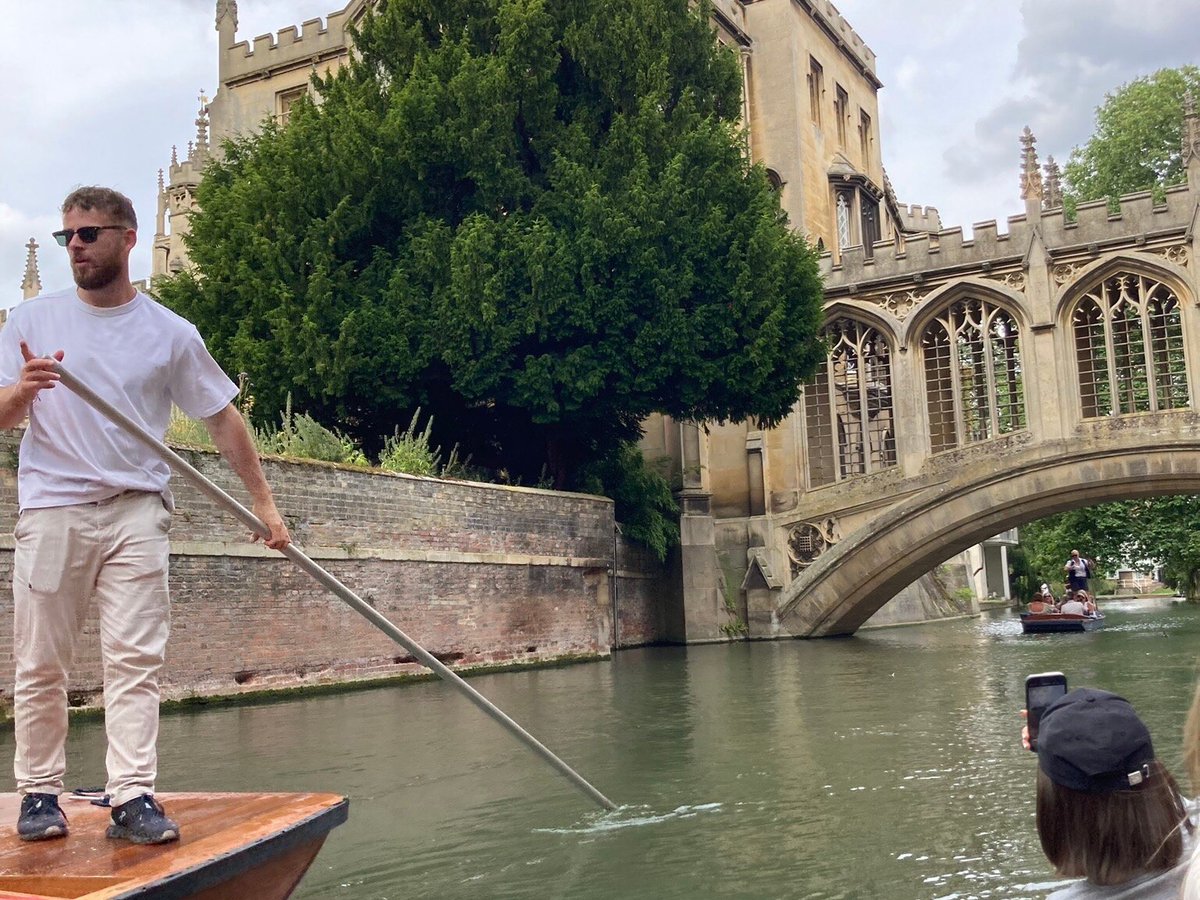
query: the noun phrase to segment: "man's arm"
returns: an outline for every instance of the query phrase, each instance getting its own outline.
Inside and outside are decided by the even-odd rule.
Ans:
[[[0,428],[13,428],[20,424],[29,413],[31,405],[41,390],[53,388],[60,378],[52,369],[55,362],[63,360],[63,351],[57,351],[52,359],[35,357],[25,342],[21,340],[20,348],[24,361],[19,380],[15,383],[0,389]]]
[[[278,511],[262,470],[257,453],[240,412],[230,403],[219,412],[202,420],[221,454],[242,481],[252,498],[252,511],[270,529],[270,537],[265,539],[266,546],[280,551],[291,542],[289,532]],[[256,534],[253,539],[258,540],[260,536]]]

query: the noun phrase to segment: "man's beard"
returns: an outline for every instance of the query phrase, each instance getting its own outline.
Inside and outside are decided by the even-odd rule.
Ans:
[[[121,262],[118,258],[101,261],[92,260],[88,273],[83,275],[72,261],[72,273],[78,287],[84,290],[98,290],[106,287],[116,280],[122,271]]]

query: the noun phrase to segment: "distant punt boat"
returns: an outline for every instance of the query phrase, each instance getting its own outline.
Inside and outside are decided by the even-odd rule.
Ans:
[[[69,836],[36,842],[22,842],[14,831],[21,799],[17,794],[0,794],[0,900],[123,900],[174,900],[179,897],[207,900],[283,900],[292,894],[333,828],[347,820],[348,799],[334,794],[294,793],[165,793],[157,795],[182,831],[181,841],[157,845],[137,845],[104,837],[111,811],[64,794],[61,804],[69,820]]]
[[[1051,633],[1090,632],[1102,629],[1104,624],[1104,614],[1093,616],[1077,614],[1049,613],[1024,613],[1020,615],[1023,633]]]

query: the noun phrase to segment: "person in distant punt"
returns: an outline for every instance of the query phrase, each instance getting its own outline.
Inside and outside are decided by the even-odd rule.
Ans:
[[[282,550],[291,541],[239,411],[231,403],[238,390],[210,356],[195,326],[135,289],[129,278],[129,255],[136,242],[136,216],[130,200],[112,189],[85,186],[69,194],[62,206],[63,228],[53,235],[67,251],[77,288],[42,295],[16,306],[0,334],[0,427],[15,427],[29,417],[19,451],[18,484],[19,515],[14,532],[15,777],[22,798],[16,832],[27,842],[65,836],[69,826],[57,800],[64,787],[68,717],[67,686],[77,633],[93,597],[98,605],[104,677],[107,785],[113,815],[107,836],[146,845],[177,840],[181,831],[155,799],[160,691],[158,681],[169,633],[168,532],[172,507],[169,466],[59,383],[55,360],[161,440],[173,405],[204,422],[217,447],[251,493],[254,511],[270,530],[266,545]]]
[[[1071,550],[1070,557],[1064,566],[1064,571],[1067,576],[1067,589],[1072,592],[1081,590],[1087,591],[1089,587],[1088,580],[1093,574],[1094,567],[1091,561],[1081,557],[1078,550]]]
[[[1043,583],[1039,591],[1035,593],[1028,606],[1029,613],[1038,614],[1053,612],[1057,611],[1053,597],[1047,584]]]
[[[1060,612],[1064,614],[1083,615],[1086,611],[1085,605],[1080,596],[1087,596],[1082,591],[1075,593],[1064,602],[1060,608]]]

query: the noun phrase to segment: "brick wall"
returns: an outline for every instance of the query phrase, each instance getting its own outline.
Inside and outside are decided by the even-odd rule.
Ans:
[[[635,548],[622,548],[616,591],[610,574],[616,549],[611,501],[593,496],[393,475],[324,464],[268,459],[263,465],[295,541],[302,549],[418,643],[450,665],[505,664],[608,655],[613,641],[613,611],[618,608],[620,646],[657,641],[659,566]],[[246,528],[178,476],[171,480],[177,506],[172,526],[172,634],[163,686],[166,699],[213,696],[422,672],[401,648],[285,558],[246,541]],[[16,513],[16,434],[0,432],[0,657],[4,705],[8,705],[12,681],[12,529]],[[97,622],[93,610],[82,631],[71,689],[75,705],[98,704],[101,686]],[[197,468],[248,506],[241,484],[214,453],[180,451]]]

